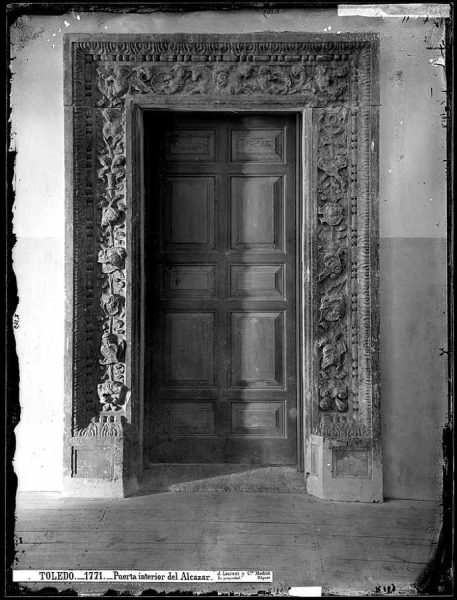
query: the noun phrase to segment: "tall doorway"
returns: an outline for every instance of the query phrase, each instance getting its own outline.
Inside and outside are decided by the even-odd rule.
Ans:
[[[148,463],[241,463],[271,465],[297,464],[296,272],[297,148],[296,115],[145,112],[145,263],[144,278],[145,300],[145,458]]]

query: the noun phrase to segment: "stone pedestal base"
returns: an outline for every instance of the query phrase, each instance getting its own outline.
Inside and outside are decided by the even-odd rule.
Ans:
[[[371,502],[383,502],[381,443],[376,440],[348,440],[340,439],[336,440],[326,439],[318,435],[311,435],[307,445],[306,460],[307,490],[309,494],[325,500]]]
[[[62,495],[64,497],[95,498],[123,498],[133,495],[139,491],[140,487],[136,477],[131,477],[133,478],[113,480],[81,478],[64,478],[64,485]]]
[[[62,496],[93,498],[101,497],[106,498],[122,498],[135,493],[139,491],[138,474],[132,472],[129,454],[129,444],[124,437],[101,437],[90,436],[86,437],[70,437],[66,449],[68,460],[64,461],[72,466],[69,470],[64,472]]]

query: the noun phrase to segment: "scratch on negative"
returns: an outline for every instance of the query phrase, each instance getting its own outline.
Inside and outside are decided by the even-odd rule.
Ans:
[[[324,568],[323,564],[322,555],[320,548],[319,537],[319,528],[317,528],[316,533],[317,546],[320,563],[322,572],[324,572]]]

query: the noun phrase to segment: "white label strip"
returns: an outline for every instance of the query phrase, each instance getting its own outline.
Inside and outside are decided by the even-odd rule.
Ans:
[[[344,4],[338,5],[338,16],[385,17],[398,17],[402,18],[406,17],[415,18],[449,18],[450,14],[450,4],[435,4],[419,3],[417,4],[372,4],[358,5]]]
[[[185,571],[165,570],[155,571],[131,570],[13,570],[13,582],[35,582],[44,583],[48,585],[54,583],[67,583],[108,582],[112,583],[143,582],[151,583],[156,582],[188,582],[192,583],[207,582],[214,582],[267,583],[273,581],[273,572],[264,570],[230,570],[208,571]]]
[[[322,588],[319,586],[308,586],[306,587],[293,587],[289,588],[289,595],[297,597],[322,597]]]

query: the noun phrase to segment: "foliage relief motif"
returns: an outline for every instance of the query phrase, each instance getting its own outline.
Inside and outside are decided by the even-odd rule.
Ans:
[[[202,62],[201,54],[208,60],[212,51],[197,43],[191,47],[201,58],[189,63],[173,55],[172,65],[157,61],[159,54],[150,62],[139,61],[121,64],[116,60],[102,61],[88,66],[96,80],[97,162],[99,224],[98,249],[102,293],[100,299],[101,321],[98,396],[103,410],[87,427],[78,430],[78,435],[122,435],[122,416],[130,399],[130,391],[127,387],[125,355],[129,341],[126,336],[126,228],[125,165],[125,97],[134,94],[174,95],[208,95],[215,98],[219,95],[297,96],[304,107],[317,107],[317,257],[318,266],[317,281],[318,299],[315,336],[319,367],[318,371],[319,407],[325,418],[348,411],[351,392],[348,355],[351,345],[347,335],[349,327],[354,341],[354,320],[348,320],[352,306],[348,298],[348,264],[355,241],[349,219],[354,210],[354,198],[351,190],[352,205],[348,208],[348,189],[352,184],[349,171],[354,174],[354,156],[348,157],[348,108],[343,105],[350,97],[350,64],[348,54],[312,54],[309,49],[305,60],[298,53],[289,63],[269,64],[243,63],[235,54],[212,63]],[[126,53],[140,51],[141,44],[103,43],[97,44],[82,43],[80,48],[102,53],[106,51]],[[354,435],[359,426],[341,425]],[[86,102],[81,85],[76,92]],[[333,419],[333,434],[339,435]],[[348,228],[352,235],[348,247]],[[165,42],[163,52],[170,52]]]
[[[188,95],[206,94],[225,95],[256,94],[281,95],[299,95],[305,97],[305,101],[314,106],[320,106],[346,98],[348,91],[348,64],[344,63],[338,67],[317,63],[310,65],[299,62],[291,65],[283,66],[240,64],[217,64],[209,66],[204,64],[176,64],[171,67],[144,64],[132,67],[105,64],[98,66],[98,86],[102,96],[100,104],[112,107],[121,106],[125,95],[134,93],[169,95],[180,93]]]
[[[128,392],[125,382],[125,365],[124,361],[127,342],[125,336],[125,291],[126,231],[125,214],[126,210],[125,199],[125,161],[124,114],[122,110],[113,108],[102,109],[103,123],[101,137],[101,145],[98,156],[99,165],[98,176],[101,183],[98,206],[101,212],[98,261],[103,275],[102,292],[100,303],[103,316],[103,330],[100,351],[103,357],[99,362],[102,367],[101,383],[97,386],[98,397],[104,411],[121,411],[128,399]]]
[[[347,337],[347,284],[346,257],[348,253],[347,242],[347,194],[348,186],[347,109],[341,108],[337,110],[320,110],[318,118],[318,159],[317,213],[319,218],[318,235],[318,306],[316,343],[318,348],[319,366],[318,385],[320,410],[346,412],[348,408],[349,385],[347,359],[348,342]]]

